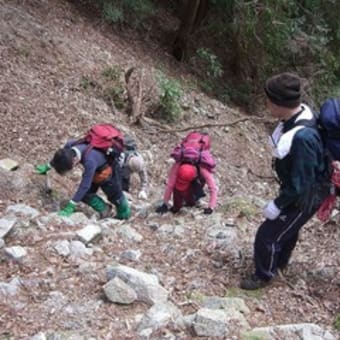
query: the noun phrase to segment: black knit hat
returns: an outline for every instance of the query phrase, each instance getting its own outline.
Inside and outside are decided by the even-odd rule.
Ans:
[[[286,72],[274,76],[270,78],[266,81],[264,89],[266,94],[270,101],[279,106],[290,108],[294,108],[298,106],[301,102],[301,82],[299,77],[295,74]]]
[[[53,158],[50,164],[56,171],[58,174],[62,175],[73,168],[73,160],[75,156],[75,155],[74,151],[69,148],[64,148],[60,149],[55,153]]]

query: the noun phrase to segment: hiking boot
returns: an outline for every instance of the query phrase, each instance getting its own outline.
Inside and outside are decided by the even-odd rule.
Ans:
[[[170,211],[175,214],[179,212],[181,210],[179,209],[175,209],[173,206],[172,208],[171,206]]]
[[[106,203],[102,198],[97,195],[93,195],[87,202],[87,204],[91,207],[97,212],[99,213],[99,218],[102,219],[108,217],[109,217],[110,214],[112,209],[112,206]]]
[[[118,201],[115,202],[116,209],[116,213],[115,218],[120,220],[129,219],[131,215],[131,209],[129,206],[128,200],[127,200],[125,196],[121,196],[123,197]]]
[[[262,288],[268,285],[269,283],[269,281],[265,281],[260,279],[256,274],[252,274],[242,280],[240,284],[240,288],[242,289],[249,290],[254,290]]]
[[[99,214],[99,219],[104,219],[110,217],[112,212],[112,205],[107,204],[105,208],[105,210],[101,211]]]

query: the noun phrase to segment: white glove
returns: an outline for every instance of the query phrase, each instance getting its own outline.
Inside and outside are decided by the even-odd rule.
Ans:
[[[125,162],[125,158],[126,156],[124,152],[120,153],[120,154],[118,158],[118,163],[120,167],[124,167],[123,166]]]
[[[141,190],[138,195],[138,198],[141,199],[146,200],[148,197],[147,193],[143,190]]]
[[[274,220],[280,215],[281,211],[275,204],[274,201],[269,201],[266,205],[263,210],[263,215],[266,219],[273,220]]]

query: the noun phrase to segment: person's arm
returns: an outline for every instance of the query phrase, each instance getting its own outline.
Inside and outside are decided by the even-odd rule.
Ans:
[[[168,203],[171,197],[173,190],[175,186],[177,175],[178,169],[180,165],[179,163],[174,163],[171,168],[168,175],[167,183],[165,191],[163,198],[164,203]]]
[[[200,173],[201,175],[205,180],[207,184],[209,193],[209,208],[213,209],[212,210],[216,208],[217,202],[217,195],[218,191],[213,174],[208,170],[202,167],[200,167]]]
[[[143,191],[147,194],[149,186],[148,177],[146,165],[142,156],[140,155],[142,154],[137,154],[139,155],[135,156],[140,158],[140,167],[138,171],[138,175],[140,179],[140,192]]]
[[[77,203],[81,201],[90,188],[92,183],[93,178],[95,174],[97,166],[97,164],[94,160],[90,159],[89,159],[84,162],[84,171],[82,177],[82,179],[79,185],[77,190],[72,199],[73,202]]]
[[[313,193],[313,188],[316,181],[316,172],[322,161],[322,148],[317,139],[310,131],[301,131],[301,133],[297,133],[295,137],[290,151],[291,163],[291,176],[284,184],[279,193],[279,196],[274,201],[275,205],[281,210],[282,210],[289,206],[293,205],[300,206],[305,204],[303,202],[307,203]]]

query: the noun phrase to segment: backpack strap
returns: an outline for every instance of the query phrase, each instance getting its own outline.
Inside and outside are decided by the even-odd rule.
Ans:
[[[82,155],[82,161],[85,160],[86,157],[93,148],[94,147],[90,144],[88,144],[87,148],[85,150]]]
[[[300,126],[309,127],[311,128],[318,129],[318,127],[316,122],[313,118],[312,120],[306,119],[301,119],[294,123],[293,127]]]

